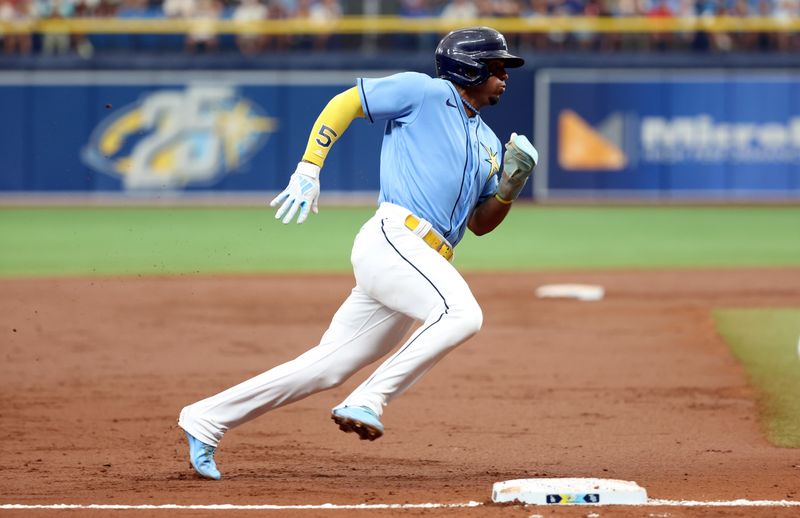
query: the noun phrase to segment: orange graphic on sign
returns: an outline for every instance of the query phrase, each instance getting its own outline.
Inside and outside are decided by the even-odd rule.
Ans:
[[[612,142],[593,128],[575,112],[570,110],[564,110],[559,114],[558,129],[558,158],[560,166],[564,169],[582,171],[613,170],[621,170],[627,165],[627,157],[619,146]]]

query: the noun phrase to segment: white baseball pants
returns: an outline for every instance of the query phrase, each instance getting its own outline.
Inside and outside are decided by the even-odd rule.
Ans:
[[[380,365],[375,372],[338,406],[366,406],[380,416],[384,405],[410,387],[448,352],[475,334],[482,326],[482,312],[466,282],[453,266],[404,225],[408,210],[393,204],[383,203],[372,218],[363,225],[355,240],[351,258],[357,285],[336,313],[318,345],[291,361],[273,368],[225,391],[183,408],[178,424],[201,441],[216,447],[225,432],[275,408],[297,401],[314,393],[338,386],[363,367],[388,354],[407,333],[414,321],[420,321],[421,325],[400,348]],[[424,221],[420,228],[429,228]]]

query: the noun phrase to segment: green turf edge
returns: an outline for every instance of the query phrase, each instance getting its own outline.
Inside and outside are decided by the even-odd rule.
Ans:
[[[350,273],[350,247],[359,228],[375,211],[369,207],[324,207],[303,225],[281,225],[268,207],[45,207],[41,208],[0,208],[0,277],[79,275],[165,275],[186,273],[223,274],[291,273],[310,272]],[[454,264],[462,271],[505,271],[669,268],[800,267],[800,240],[793,238],[800,223],[800,207],[546,207],[522,204],[495,231],[481,238],[468,233],[457,249]]]
[[[719,309],[713,311],[717,330],[744,366],[750,380],[758,393],[759,409],[762,425],[770,442],[780,447],[800,448],[800,343],[800,308]]]

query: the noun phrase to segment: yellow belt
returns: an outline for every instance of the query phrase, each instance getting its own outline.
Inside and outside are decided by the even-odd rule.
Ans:
[[[450,261],[454,254],[453,250],[449,244],[432,229],[431,228],[422,238],[427,244],[447,260]],[[405,220],[405,226],[413,231],[420,225],[420,219],[409,213]]]

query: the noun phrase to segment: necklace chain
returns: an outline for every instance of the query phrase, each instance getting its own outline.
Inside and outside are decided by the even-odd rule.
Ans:
[[[465,99],[463,97],[461,98],[464,105],[466,106],[476,114],[479,114],[479,110],[476,108],[470,103]]]

